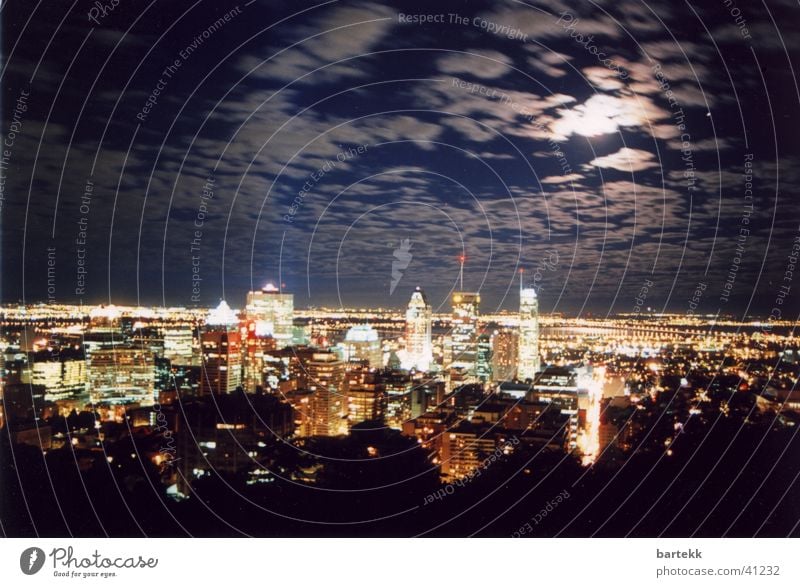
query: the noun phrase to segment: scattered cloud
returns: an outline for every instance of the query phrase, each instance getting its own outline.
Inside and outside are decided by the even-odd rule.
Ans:
[[[626,172],[635,172],[657,167],[658,163],[651,152],[632,148],[625,147],[614,153],[596,158],[589,162],[589,166],[605,168]]]
[[[444,73],[456,75],[465,74],[485,79],[495,79],[506,75],[511,69],[511,59],[497,51],[471,49],[460,53],[451,53],[439,59],[437,64],[440,71]]]

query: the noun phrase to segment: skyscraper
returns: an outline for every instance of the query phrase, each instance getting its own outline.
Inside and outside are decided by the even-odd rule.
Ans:
[[[450,353],[450,370],[459,370],[469,379],[475,376],[478,351],[478,322],[480,298],[480,293],[454,292],[452,296],[452,308]]]
[[[265,287],[258,291],[250,291],[247,296],[246,313],[247,319],[255,321],[256,327],[256,335],[261,336],[269,335],[276,339],[277,349],[292,345],[293,329],[293,294],[283,293],[270,282]]]
[[[28,354],[28,368],[23,370],[21,379],[22,383],[45,387],[46,391],[45,399],[49,402],[85,394],[87,385],[86,361],[82,353],[75,351],[64,350],[54,353],[45,350]]]
[[[188,365],[192,364],[193,354],[193,337],[192,328],[186,325],[163,329],[163,351],[164,357],[170,360],[173,364],[180,365]]]
[[[238,329],[238,320],[236,315],[230,308],[226,302],[222,300],[216,309],[210,311],[206,322],[206,326],[201,336],[202,366],[200,388],[201,395],[230,393],[242,384],[242,371],[241,338]]]
[[[536,292],[533,288],[525,288],[520,284],[519,343],[517,377],[521,380],[534,379],[536,374],[540,369],[539,343],[538,300]]]
[[[256,334],[256,324],[252,321],[245,321],[239,330],[241,339],[241,348],[243,364],[243,373],[244,389],[249,393],[265,386],[267,373],[272,371],[273,354],[276,349],[276,340],[270,336],[260,336]]]
[[[98,349],[92,352],[89,358],[88,376],[90,397],[93,403],[107,402],[116,403],[138,402],[143,406],[153,405],[154,401],[155,368],[153,354],[147,351],[129,346],[122,346],[112,349]]]
[[[496,382],[512,381],[516,376],[518,361],[518,347],[519,337],[518,332],[511,330],[501,330],[494,333],[492,337],[492,379]]]
[[[477,345],[476,370],[476,375],[479,382],[484,383],[488,382],[491,378],[492,369],[491,366],[492,351],[491,346],[491,338],[489,334],[483,333],[478,336]]]
[[[366,421],[383,421],[385,403],[384,386],[379,380],[378,374],[363,367],[348,372],[347,377],[348,421],[350,426]]]
[[[423,291],[418,286],[413,293],[409,302],[406,313],[406,327],[405,332],[406,346],[405,359],[403,363],[403,368],[424,371],[428,370],[432,361],[431,314],[431,307],[428,303]]]
[[[340,346],[344,361],[348,363],[359,361],[367,361],[370,367],[377,369],[383,368],[383,356],[381,344],[378,332],[369,325],[364,324],[351,327],[346,334],[345,339]]]
[[[312,355],[311,360],[307,361],[304,365],[308,375],[308,387],[313,393],[311,400],[311,409],[313,420],[311,429],[312,435],[323,436],[335,436],[347,433],[347,422],[346,417],[348,408],[346,392],[345,365],[334,352],[319,352]]]
[[[412,394],[414,387],[413,383],[409,374],[402,371],[392,371],[386,370],[379,375],[378,381],[383,385],[386,396],[386,402],[385,419],[388,427],[396,429],[402,429],[403,423],[411,418]]]

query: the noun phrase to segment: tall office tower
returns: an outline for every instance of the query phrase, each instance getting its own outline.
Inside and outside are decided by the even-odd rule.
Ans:
[[[452,296],[452,311],[450,345],[450,371],[460,371],[469,380],[475,377],[478,351],[478,322],[480,298],[479,293],[455,292]]]
[[[386,397],[386,403],[385,420],[388,427],[401,430],[404,422],[411,418],[412,398],[412,392],[414,386],[409,374],[402,371],[393,371],[387,370],[379,374],[379,380],[384,386]]]
[[[344,361],[348,363],[360,361],[367,361],[370,367],[376,369],[382,368],[383,364],[383,355],[381,343],[378,332],[370,326],[366,325],[356,325],[350,328],[346,334],[345,339],[339,346],[341,350]]]
[[[44,400],[54,401],[86,394],[87,377],[86,370],[86,363],[83,353],[74,350],[62,349],[53,353],[46,351],[41,351],[29,354],[29,368],[23,371],[21,379],[23,383],[45,387],[46,392]]]
[[[491,341],[490,335],[486,333],[479,335],[477,343],[476,377],[480,383],[487,383],[491,378],[491,360],[492,356]]]
[[[577,449],[577,439],[580,427],[581,412],[585,413],[585,409],[581,409],[581,400],[586,398],[586,392],[581,390],[580,380],[585,378],[585,370],[581,369],[549,366],[543,369],[538,379],[526,395],[526,400],[537,403],[545,403],[550,404],[550,409],[559,410],[561,415],[568,417],[565,442],[568,449]]]
[[[367,368],[363,367],[347,372],[348,422],[350,426],[366,421],[382,421],[384,416],[385,402],[384,385],[380,383],[378,375]]]
[[[313,393],[311,401],[311,409],[313,420],[311,430],[313,435],[322,436],[335,436],[347,433],[347,404],[345,378],[345,364],[334,352],[319,352],[312,355],[311,359],[304,364],[308,379],[308,387]]]
[[[259,291],[250,291],[247,296],[246,313],[246,318],[255,322],[257,335],[262,336],[269,335],[276,339],[277,349],[292,345],[293,331],[293,294],[283,293],[270,282]]]
[[[200,395],[232,393],[242,382],[241,336],[238,330],[238,320],[236,314],[230,308],[226,302],[222,300],[216,309],[210,311],[204,328],[201,334],[201,343],[202,363],[200,389]]]
[[[155,366],[153,354],[146,350],[126,346],[122,347],[95,349],[89,357],[88,377],[90,398],[93,403],[120,403],[137,402],[144,406],[153,405],[155,400]]]
[[[519,337],[517,331],[505,329],[494,333],[492,337],[492,377],[493,381],[498,382],[510,381],[516,378],[518,359],[518,345]]]
[[[446,383],[444,380],[435,380],[426,377],[418,381],[414,381],[412,390],[410,394],[411,398],[411,418],[417,418],[429,411],[438,409],[443,402],[447,392]]]
[[[402,367],[409,370],[414,369],[421,371],[428,371],[433,359],[431,328],[432,319],[431,308],[423,291],[418,286],[410,298],[406,313],[406,327],[405,332],[406,346],[405,357]]]
[[[259,336],[256,332],[256,324],[251,321],[244,323],[240,330],[243,366],[243,384],[245,391],[252,392],[261,389],[268,385],[267,378],[274,370],[276,340],[270,336]]]
[[[309,374],[307,368],[307,363],[313,359],[313,355],[321,351],[311,347],[293,347],[274,352],[273,356],[278,357],[283,365],[283,373],[279,376],[296,389],[309,389]],[[281,365],[276,365],[277,368],[281,368]]]
[[[313,435],[313,425],[314,423],[312,410],[314,393],[307,389],[292,389],[281,395],[282,399],[287,402],[292,406],[295,429],[295,435],[298,437],[309,437]]]
[[[191,365],[193,357],[193,335],[192,328],[188,325],[165,328],[163,331],[163,356],[175,365]]]
[[[523,288],[520,283],[519,342],[517,377],[521,380],[533,380],[540,369],[539,342],[538,301],[536,291],[532,288]]]

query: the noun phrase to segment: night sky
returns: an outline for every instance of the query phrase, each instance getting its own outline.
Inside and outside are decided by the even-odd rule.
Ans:
[[[787,274],[794,241],[800,234],[800,91],[797,80],[800,6],[791,0],[759,2],[605,1],[334,2],[120,2],[104,11],[88,0],[3,3],[3,302],[46,302],[49,258],[55,302],[213,306],[222,298],[241,308],[247,290],[273,280],[294,293],[296,307],[321,305],[402,307],[419,284],[438,310],[458,283],[459,255],[467,255],[463,288],[483,293],[483,311],[517,306],[518,269],[539,290],[542,310],[597,315],[631,312],[638,306],[685,313],[699,283],[698,313],[769,314],[784,285],[790,289],[781,317],[796,319],[800,274]],[[412,15],[431,15],[432,22],[419,23]]]

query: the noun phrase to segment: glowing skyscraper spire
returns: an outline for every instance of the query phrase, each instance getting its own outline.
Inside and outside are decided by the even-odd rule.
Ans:
[[[534,379],[536,374],[540,370],[538,308],[538,298],[534,288],[525,288],[523,284],[523,271],[520,269],[520,296],[518,366],[517,375],[520,380]]]
[[[418,286],[413,293],[409,302],[406,313],[406,346],[405,359],[403,363],[404,368],[425,371],[429,369],[433,359],[431,325],[432,320],[431,307],[428,303],[424,293]]]

